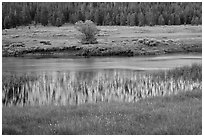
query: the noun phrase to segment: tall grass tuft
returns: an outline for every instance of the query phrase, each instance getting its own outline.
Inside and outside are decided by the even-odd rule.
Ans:
[[[185,66],[180,68],[176,68],[172,70],[162,71],[154,73],[141,73],[132,71],[118,70],[105,70],[97,72],[68,72],[38,73],[32,73],[19,76],[15,75],[9,75],[3,76],[2,95],[2,99],[3,105],[9,106],[12,105],[24,106],[25,105],[47,105],[51,104],[56,105],[65,105],[69,104],[73,105],[77,105],[85,103],[95,103],[103,101],[108,101],[106,102],[114,101],[135,102],[143,98],[158,96],[164,96],[192,90],[195,88],[202,89],[202,66],[195,64],[191,66]]]

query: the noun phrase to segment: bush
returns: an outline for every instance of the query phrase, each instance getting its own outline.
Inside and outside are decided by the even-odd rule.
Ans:
[[[81,21],[76,22],[75,24],[75,28],[82,33],[82,38],[81,43],[84,44],[95,44],[99,42],[97,42],[96,33],[97,35],[99,31],[94,23],[90,20],[86,20],[85,22]]]

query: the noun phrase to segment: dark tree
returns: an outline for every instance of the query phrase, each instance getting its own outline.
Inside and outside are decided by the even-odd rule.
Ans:
[[[11,22],[9,16],[6,16],[3,23],[3,28],[6,28],[7,29],[11,27],[10,22]]]
[[[138,3],[134,2],[75,2],[51,2],[47,3],[41,2],[40,3],[34,2],[2,2],[2,24],[3,28],[7,27],[8,28],[15,27],[21,25],[28,25],[32,23],[37,24],[48,25],[48,23],[54,26],[65,23],[75,23],[80,20],[84,21],[87,20],[91,20],[98,25],[129,25],[133,26],[136,25],[140,26],[149,25],[173,25],[190,24],[194,25],[198,24],[202,24],[202,2],[159,2],[161,3],[155,2],[142,2]]]
[[[42,8],[42,9],[40,17],[40,21],[43,26],[46,26],[48,23],[48,11],[46,7]]]
[[[139,26],[144,26],[145,24],[145,18],[142,12],[141,11],[139,15],[138,16],[139,25],[138,23]]]
[[[160,15],[158,19],[158,24],[161,25],[165,25],[165,23],[164,19],[162,15]]]

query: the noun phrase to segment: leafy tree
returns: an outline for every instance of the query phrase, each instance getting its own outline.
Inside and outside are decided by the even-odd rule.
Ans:
[[[96,35],[99,31],[96,26],[92,21],[88,20],[84,21],[86,22],[80,21],[76,22],[75,24],[75,28],[82,33],[82,38],[81,43],[84,44],[93,44],[97,43]]]

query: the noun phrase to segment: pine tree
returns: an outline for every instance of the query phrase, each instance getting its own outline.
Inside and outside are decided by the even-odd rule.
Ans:
[[[171,14],[169,20],[169,24],[171,25],[175,25],[175,20],[174,22],[175,19],[174,14]]]
[[[10,20],[9,16],[6,16],[4,19],[3,28],[9,29],[11,27],[10,24]]]
[[[181,24],[180,19],[180,17],[177,13],[175,16],[175,25],[180,25]]]
[[[9,16],[9,26],[13,28],[14,27],[16,27],[16,20],[14,15],[12,11],[11,10],[8,16]]]
[[[100,12],[97,8],[94,15],[94,20],[97,25],[102,25],[102,21],[103,22],[101,17]]]
[[[48,23],[48,11],[46,7],[43,7],[41,13],[40,17],[40,21],[43,26],[46,26]]]
[[[105,25],[111,25],[111,18],[109,12],[105,17]]]
[[[130,26],[132,26],[136,25],[136,13],[132,13],[130,16]]]
[[[138,23],[139,21],[138,25],[140,26],[144,26],[145,24],[145,18],[142,12],[140,12],[140,14],[138,16]]]
[[[41,14],[41,9],[38,7],[37,7],[34,19],[34,25],[38,25],[36,24],[40,23],[40,20],[41,16],[40,18]]]
[[[120,24],[121,26],[126,25],[126,18],[124,14],[122,12],[120,15]]]
[[[158,23],[158,25],[165,25],[165,22],[163,17],[162,14],[159,16]]]
[[[130,25],[131,19],[131,14],[129,13],[128,12],[126,24],[129,25]]]
[[[56,20],[56,26],[58,27],[62,26],[62,20],[59,16]]]
[[[191,24],[194,25],[198,25],[199,23],[199,18],[196,16],[194,16],[191,21]]]
[[[22,21],[24,25],[27,25],[31,23],[31,17],[29,13],[29,10],[27,6],[24,6],[22,12]]]
[[[148,3],[150,2],[142,3],[130,3],[126,2],[114,3],[105,3],[93,2],[95,3],[87,2],[79,2],[57,3],[37,3],[33,2],[23,3],[18,2],[14,3],[4,2],[2,4],[2,22],[4,28],[4,21],[7,16],[6,22],[8,22],[8,15],[9,17],[9,27],[14,27],[18,25],[25,25],[35,22],[35,24],[40,23],[44,25],[50,24],[55,26],[57,20],[63,23],[74,23],[80,20],[86,20],[88,19],[94,21],[98,25],[137,25],[141,26],[148,25],[168,24],[169,25],[191,24],[195,24],[195,18],[198,24],[202,24],[202,2],[174,3]]]
[[[116,24],[114,25],[120,25],[120,15],[118,13],[116,16]]]
[[[147,13],[145,17],[147,22],[147,25],[153,26],[155,24],[154,20],[154,16],[152,12],[151,11],[147,12]]]

